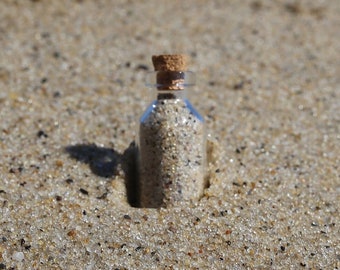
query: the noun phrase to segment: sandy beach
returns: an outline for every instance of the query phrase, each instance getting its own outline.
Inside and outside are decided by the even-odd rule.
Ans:
[[[340,2],[336,0],[296,1],[289,0],[167,1],[90,0],[66,1],[17,1],[3,0],[0,6],[0,269],[304,269],[340,269],[340,179],[339,174],[340,128]],[[209,139],[209,184],[199,202],[175,207],[155,209],[138,207],[138,202],[134,156],[139,118],[152,100],[153,90],[144,86],[147,73],[153,70],[151,55],[183,53],[190,57],[189,69],[196,73],[196,85],[188,94],[191,102],[204,118]]]

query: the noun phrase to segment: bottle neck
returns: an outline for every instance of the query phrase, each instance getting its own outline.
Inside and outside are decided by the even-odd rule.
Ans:
[[[167,90],[169,91],[163,90],[158,90],[157,88],[156,95],[157,95],[156,98],[157,100],[172,99],[185,99],[186,97],[186,89],[176,90]]]
[[[195,85],[195,76],[193,72],[187,71],[158,71],[149,73],[146,81],[146,85],[157,89],[156,94],[156,99],[160,100],[165,99],[186,99],[186,89],[191,86]]]

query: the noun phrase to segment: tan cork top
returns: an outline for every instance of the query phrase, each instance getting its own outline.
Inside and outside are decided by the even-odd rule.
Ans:
[[[156,72],[157,71],[186,71],[187,69],[188,56],[181,54],[174,54],[172,55],[156,55],[152,56],[152,61]]]

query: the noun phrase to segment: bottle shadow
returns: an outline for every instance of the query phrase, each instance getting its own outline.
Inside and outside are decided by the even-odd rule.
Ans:
[[[134,207],[138,207],[138,180],[137,157],[137,147],[134,141],[132,141],[122,154],[110,148],[100,147],[94,144],[81,144],[66,146],[65,151],[72,158],[89,165],[91,172],[98,176],[107,178],[111,178],[119,173],[119,165],[124,173],[124,178],[127,195],[127,199],[129,204]]]

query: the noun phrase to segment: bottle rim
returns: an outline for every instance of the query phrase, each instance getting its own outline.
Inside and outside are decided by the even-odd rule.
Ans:
[[[166,72],[171,74],[172,73],[180,76],[181,79],[170,85],[168,84],[164,84],[157,82],[157,74],[158,74],[165,71],[150,71],[152,72],[147,72],[146,76],[145,85],[148,87],[155,87],[159,88],[163,87],[174,86],[179,88],[194,86],[195,84],[195,73],[191,71],[166,71]]]

